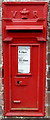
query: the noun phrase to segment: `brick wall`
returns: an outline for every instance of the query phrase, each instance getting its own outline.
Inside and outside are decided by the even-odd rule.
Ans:
[[[50,3],[49,1],[48,7],[49,5],[48,9],[49,7],[48,14],[48,18],[49,16],[48,23],[48,34],[47,39],[48,37],[47,48],[47,64],[48,62],[47,68],[47,72],[48,70],[47,75],[46,87],[46,91],[45,104],[45,114],[46,114],[44,118],[38,118],[41,119],[45,119],[46,120],[46,118],[49,118],[49,120],[50,120]],[[3,100],[4,89],[3,91],[4,87],[2,83],[2,77],[1,79],[2,75],[2,63],[3,61],[1,55],[2,57],[2,36],[1,29],[2,25],[1,21],[2,23],[1,18],[1,6],[2,0],[0,0],[0,120],[3,118],[4,106],[4,98]],[[22,117],[21,118],[17,118],[19,119],[17,120],[22,119]],[[34,119],[35,120],[35,118],[31,118]],[[29,119],[31,119],[30,117]],[[37,118],[36,120],[38,120]],[[33,1],[34,0],[32,0],[32,1]],[[40,0],[38,0],[38,1],[39,1]],[[45,1],[46,0],[44,0],[44,1]],[[14,120],[14,119],[13,118],[13,120]],[[26,120],[27,119],[25,119],[25,120]],[[24,119],[24,118],[23,118],[23,119]]]

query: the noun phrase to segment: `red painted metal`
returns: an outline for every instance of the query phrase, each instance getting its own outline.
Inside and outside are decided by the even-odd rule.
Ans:
[[[8,26],[10,25],[6,26],[6,30],[43,30],[43,25],[19,25],[15,26],[17,25]]]
[[[44,106],[45,100],[45,88],[46,70],[46,44],[47,22],[47,9],[48,3],[46,2],[3,2],[2,5],[2,33],[3,49],[4,67],[4,103],[4,116],[44,116],[45,114],[45,104]],[[18,50],[20,46],[24,47],[29,46],[30,50],[30,72],[28,73],[19,73],[18,70],[19,65],[18,60]]]

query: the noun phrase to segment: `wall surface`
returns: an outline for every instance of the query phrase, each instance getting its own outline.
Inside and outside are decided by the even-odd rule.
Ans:
[[[48,7],[48,28],[47,35],[48,33],[47,38],[48,40],[46,50],[47,57],[46,58],[47,65],[46,68],[47,66],[46,80],[46,91],[45,104],[45,117],[43,118],[44,117],[40,118],[31,117],[27,118],[20,117],[18,118],[16,117],[17,120],[22,120],[20,119],[27,120],[39,120],[43,119],[41,120],[45,119],[45,120],[49,119],[50,120],[50,2],[49,0]],[[2,34],[1,30],[2,26],[2,22],[1,13],[2,9],[1,4],[2,4],[2,0],[0,0],[0,120],[3,119],[5,119],[3,115],[4,109],[4,97],[3,99],[4,91],[4,86],[2,78],[2,66],[3,62],[2,55]],[[9,119],[5,118],[8,120],[13,120],[16,118],[7,118]],[[10,1],[11,0],[6,0],[6,1]],[[39,0],[38,0],[36,1],[41,1]],[[46,0],[42,0],[44,1]],[[13,1],[15,0],[12,0]],[[21,0],[21,1],[22,1],[23,0]],[[27,0],[25,0],[25,1],[26,1]],[[34,0],[32,0],[32,1],[33,1]]]

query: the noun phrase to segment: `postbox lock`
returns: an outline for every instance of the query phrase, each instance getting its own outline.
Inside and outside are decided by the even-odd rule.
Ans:
[[[23,82],[18,80],[17,83],[19,85]]]

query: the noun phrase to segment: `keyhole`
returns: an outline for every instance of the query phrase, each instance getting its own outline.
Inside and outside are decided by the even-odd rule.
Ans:
[[[20,81],[17,81],[17,84],[20,84]]]
[[[18,86],[22,81],[17,81]]]

